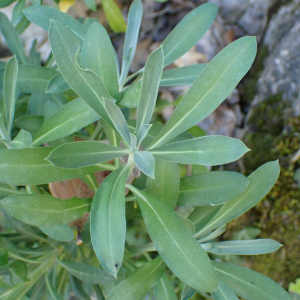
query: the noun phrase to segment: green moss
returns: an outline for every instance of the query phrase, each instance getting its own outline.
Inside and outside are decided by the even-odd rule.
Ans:
[[[300,137],[299,133],[300,123],[300,118],[283,119],[283,111],[290,106],[288,103],[281,101],[281,95],[271,98],[265,101],[254,110],[252,116],[249,120],[249,125],[254,133],[247,133],[244,139],[245,143],[253,150],[244,158],[244,167],[248,175],[261,165],[268,161],[279,159],[281,167],[281,173],[277,183],[270,193],[254,208],[230,224],[229,229],[228,237],[238,230],[249,225],[253,225],[262,230],[262,234],[258,238],[271,238],[276,240],[283,244],[282,248],[276,252],[271,254],[248,257],[244,260],[247,266],[265,275],[270,277],[287,288],[289,283],[300,277],[299,259],[300,239],[300,191],[297,184],[294,180],[295,170],[300,167],[300,160],[291,164],[291,159],[298,150],[300,143]]]

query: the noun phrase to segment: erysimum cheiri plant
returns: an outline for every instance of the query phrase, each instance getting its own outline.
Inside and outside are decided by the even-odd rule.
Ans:
[[[121,68],[106,30],[95,19],[88,19],[84,24],[53,8],[37,5],[29,7],[23,11],[28,20],[48,30],[52,52],[43,68],[35,48],[26,56],[15,28],[4,15],[0,15],[1,30],[11,51],[15,54],[0,73],[3,87],[1,122],[0,176],[3,214],[0,248],[1,298],[6,300],[45,299],[89,299],[93,295],[100,299],[114,300],[177,299],[177,293],[181,293],[181,299],[190,299],[196,293],[215,299],[238,299],[236,295],[249,300],[284,300],[292,298],[283,288],[267,277],[248,269],[221,261],[225,254],[236,255],[262,254],[277,250],[281,244],[269,239],[242,240],[217,242],[216,238],[224,232],[226,224],[254,206],[271,190],[279,175],[278,161],[266,163],[247,178],[237,173],[225,171],[197,172],[197,165],[216,166],[236,161],[249,150],[240,140],[222,136],[210,136],[194,137],[186,131],[209,115],[226,99],[250,68],[256,53],[256,41],[254,37],[243,37],[229,45],[207,65],[194,65],[162,71],[189,50],[209,28],[216,17],[217,9],[214,4],[205,4],[193,10],[170,33],[159,48],[150,55],[144,68],[128,77],[129,68],[134,57],[142,15],[141,0],[134,0],[129,13]],[[191,85],[166,124],[151,123],[159,87]],[[65,200],[53,196],[52,183],[80,178],[95,191],[94,199],[75,197]],[[190,164],[195,171],[193,176],[181,178],[178,164]],[[94,174],[105,171],[107,176],[99,187]],[[86,213],[90,213],[89,221],[81,227],[77,222]]]

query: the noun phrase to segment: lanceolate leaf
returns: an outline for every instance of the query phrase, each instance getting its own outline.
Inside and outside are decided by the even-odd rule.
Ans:
[[[55,148],[51,147],[44,147],[42,148],[14,149],[6,149],[0,150],[0,182],[16,185],[35,185],[42,184],[70,179],[77,178],[86,174],[93,173],[104,169],[111,170],[104,164],[96,166],[71,169],[60,168],[53,165],[49,162],[45,160]]]
[[[218,291],[212,293],[213,300],[239,300],[238,298],[232,290],[221,280],[219,280]]]
[[[245,299],[250,300],[264,299],[265,300],[292,300],[292,297],[279,285],[269,278],[261,274],[251,270],[235,265],[224,263],[217,262],[213,262],[214,267],[217,272],[219,277],[229,287],[239,296]]]
[[[180,180],[179,172],[179,168],[177,164],[157,159],[155,162],[155,179],[148,177],[147,180],[147,193],[153,196],[168,206],[174,211],[176,204],[178,195]]]
[[[234,89],[239,82],[247,72],[252,64],[256,54],[257,43],[255,37],[243,37],[229,45],[214,58],[198,77],[179,104],[164,128],[157,137],[150,147],[153,148],[163,144],[180,133],[196,124],[205,118],[219,106]]]
[[[47,235],[51,238],[62,242],[69,242],[73,240],[75,236],[73,229],[68,225],[66,224],[62,225],[54,226],[40,226],[40,229]]]
[[[81,60],[83,68],[93,71],[100,78],[110,94],[114,98],[118,100],[119,98],[119,89],[118,80],[117,67],[114,54],[114,49],[111,42],[108,34],[104,27],[99,23],[94,22],[89,28],[86,37],[85,41],[82,48]]]
[[[132,274],[127,278],[115,287],[109,294],[105,300],[121,300],[119,299],[126,300],[143,300],[148,290],[156,284],[162,276],[165,271],[165,265],[160,257],[159,257],[154,260],[147,263],[138,269]]]
[[[150,152],[146,151],[135,151],[133,156],[134,160],[134,161],[139,169],[146,175],[152,178],[154,178],[155,166],[155,160],[153,156]]]
[[[9,136],[11,131],[13,122],[15,109],[16,95],[16,87],[17,79],[18,67],[18,63],[15,56],[13,58],[9,60],[6,66],[4,76],[3,95],[4,99],[3,104],[4,104],[5,118],[6,126]]]
[[[101,96],[111,100],[111,97],[99,77],[90,71],[86,71],[80,68],[76,60],[76,56],[80,48],[80,44],[78,40],[71,30],[57,22],[52,22],[49,33],[50,42],[55,60],[64,78],[71,88],[99,114],[107,123],[113,127],[112,123],[109,118],[101,101]]]
[[[77,168],[94,165],[104,162],[108,161],[115,158],[123,155],[128,154],[128,150],[111,146],[97,141],[82,141],[78,142],[75,142],[64,144],[54,149],[51,153],[46,159],[56,166],[64,168]]]
[[[25,223],[37,226],[54,226],[66,224],[79,218],[86,212],[89,212],[91,203],[91,199],[84,199],[74,198],[66,200],[62,200],[51,196],[34,194],[25,194],[23,195],[11,195],[2,200],[1,203],[6,212],[15,218]]]
[[[48,84],[46,92],[49,93],[62,93],[70,89],[70,87],[61,74],[62,73],[58,73],[52,77]]]
[[[19,91],[25,93],[44,92],[46,91],[48,84],[52,77],[58,74],[55,70],[49,69],[45,67],[30,65],[19,65],[17,79],[17,86]],[[4,70],[0,70],[0,86],[2,86],[4,77]]]
[[[128,23],[125,38],[123,50],[122,63],[122,69],[120,77],[120,82],[122,83],[124,79],[125,79],[127,75],[135,53],[138,37],[142,16],[143,12],[143,8],[142,4],[140,0],[136,0],[131,4],[128,16]]]
[[[196,138],[185,141],[183,141],[172,143],[153,149],[150,151],[154,156],[156,158],[173,162],[185,164],[196,164],[212,166],[224,164],[235,161],[250,150],[240,140],[223,136],[203,136],[205,137]]]
[[[41,144],[62,138],[69,135],[94,122],[98,120],[100,117],[87,103],[80,98],[78,98],[70,102],[63,106],[46,121],[40,128],[34,136],[33,144],[37,146]]]
[[[160,82],[160,86],[181,86],[192,85],[199,75],[200,75],[207,65],[208,64],[194,64],[196,65],[191,65],[167,70],[162,73],[162,77]]]
[[[39,26],[48,31],[50,27],[51,20],[59,22],[71,29],[80,41],[82,44],[84,40],[87,30],[82,24],[72,17],[58,10],[48,6],[40,5],[34,5],[25,9],[23,12],[27,18],[32,22]]]
[[[169,279],[165,273],[154,287],[154,291],[155,299],[158,300],[177,300],[177,296],[174,290],[174,287],[172,283]]]
[[[181,205],[201,206],[212,205],[216,205],[224,203],[232,199],[241,194],[245,190],[249,183],[249,180],[241,174],[232,172],[224,171],[214,171],[193,176],[189,176],[182,179],[180,183],[180,189],[178,197],[178,204]]]
[[[116,280],[114,277],[105,271],[89,265],[82,263],[78,263],[66,261],[59,261],[60,264],[70,273],[74,276],[81,280],[85,282],[96,284],[105,284],[110,283]]]
[[[144,124],[149,124],[153,113],[157,97],[160,79],[161,79],[163,68],[163,51],[161,47],[154,51],[149,57],[146,63],[145,69],[143,75],[141,91],[137,111],[137,120],[136,129],[137,135]]]
[[[150,236],[157,250],[171,271],[182,281],[195,289],[207,292],[216,291],[218,282],[217,277],[214,271],[209,258],[202,248],[183,226],[177,215],[168,207],[152,196],[138,190],[130,185],[131,190],[137,199],[140,207]]]
[[[203,248],[208,252],[216,254],[223,254],[246,255],[252,255],[263,254],[273,252],[279,249],[282,245],[276,241],[271,239],[258,239],[254,240],[250,240],[230,241],[217,242],[213,243],[202,244]]]
[[[22,64],[26,64],[27,62],[27,58],[17,30],[16,29],[10,22],[4,13],[0,12],[0,25],[1,31],[4,37],[9,49],[10,49],[12,53],[16,55],[18,62]]]
[[[217,14],[217,5],[210,3],[202,5],[192,11],[187,15],[183,19],[171,32],[166,38],[163,43],[164,56],[165,58],[164,65],[167,66],[180,57],[190,49],[204,34],[208,30],[212,24]]]
[[[273,161],[265,164],[259,168],[248,177],[250,182],[248,186],[244,192],[240,195],[226,203],[222,207],[218,212],[198,233],[203,235],[211,230],[219,227],[238,217],[247,211],[258,203],[262,199],[267,195],[277,181],[280,171],[280,169],[278,161]]]
[[[118,271],[122,264],[124,250],[126,230],[125,207],[125,184],[131,168],[128,164],[118,169],[109,175],[102,183],[97,191],[92,204],[91,213],[91,237],[94,250],[101,264],[107,272],[116,277]],[[123,299],[121,296],[119,299]]]

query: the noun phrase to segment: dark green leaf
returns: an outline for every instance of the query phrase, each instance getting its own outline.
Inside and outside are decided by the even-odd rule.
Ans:
[[[140,207],[151,239],[157,250],[171,271],[182,281],[192,287],[198,290],[209,292],[216,291],[218,283],[217,277],[214,271],[209,258],[202,248],[183,226],[180,220],[173,210],[150,195],[138,190],[130,185],[131,190],[137,199]]]
[[[245,190],[249,183],[249,180],[241,174],[232,172],[224,171],[212,171],[214,172],[209,172],[183,178],[180,183],[180,188],[178,198],[178,204],[181,205],[201,206],[212,205],[216,205],[224,203],[236,197],[241,194]]]
[[[251,270],[238,266],[230,264],[217,262],[213,262],[214,267],[218,274],[221,280],[239,296],[248,300],[256,300],[260,299],[269,300],[292,300],[292,297],[279,285],[269,278],[261,274]]]
[[[108,161],[115,158],[123,155],[128,154],[128,150],[111,146],[97,141],[82,141],[78,142],[75,142],[64,144],[54,149],[51,153],[46,159],[56,166],[64,168],[80,168],[84,166],[89,166],[98,164],[104,162]]]
[[[90,212],[91,199],[83,199],[75,198],[64,200],[45,195],[26,194],[22,195],[11,195],[2,200],[1,203],[6,212],[15,218],[25,223],[37,226],[55,226],[69,223],[81,217],[86,212]]]
[[[19,278],[23,281],[25,281],[26,280],[28,271],[27,268],[26,264],[23,261],[19,260],[15,260],[6,265],[5,267],[9,269],[13,275],[17,276]]]
[[[105,300],[121,300],[119,299],[126,300],[143,300],[148,290],[155,285],[162,276],[165,270],[165,265],[160,257],[159,257],[154,260],[150,261],[139,268],[127,278],[115,287],[109,294]]]
[[[116,170],[105,179],[98,189],[94,198],[91,210],[91,233],[92,243],[96,254],[101,264],[107,272],[116,277],[118,271],[122,264],[124,250],[126,230],[125,207],[125,184],[130,171],[129,164]]]
[[[4,249],[0,248],[0,266],[2,266],[8,264],[8,251]]]

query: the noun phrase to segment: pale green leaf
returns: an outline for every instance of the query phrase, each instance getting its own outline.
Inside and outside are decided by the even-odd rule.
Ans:
[[[220,279],[239,296],[247,300],[256,300],[260,299],[269,300],[292,300],[292,297],[281,286],[276,283],[271,279],[261,274],[251,270],[235,265],[224,263],[217,262],[213,262],[214,267],[217,272]]]
[[[26,6],[26,0],[19,0],[13,10],[12,17],[12,22],[15,24],[21,23],[20,22],[24,16],[23,12],[23,8],[24,10]]]
[[[10,50],[16,57],[19,63],[23,64],[27,64],[27,59],[23,46],[19,37],[19,34],[16,28],[12,25],[7,17],[4,13],[0,12],[0,25],[1,31],[5,39],[7,45]]]
[[[154,260],[150,261],[139,268],[127,278],[115,287],[109,294],[105,300],[121,300],[119,299],[126,300],[143,300],[148,290],[156,284],[162,276],[165,271],[165,265],[160,257],[159,257]]]
[[[112,172],[102,183],[96,193],[93,202],[91,210],[91,237],[94,250],[101,264],[106,271],[116,277],[118,271],[122,264],[124,250],[126,230],[125,207],[125,184],[130,171],[130,166],[126,165]]]
[[[188,300],[192,298],[197,292],[198,291],[192,288],[187,285],[184,285],[181,295],[181,300]]]
[[[137,167],[146,175],[152,178],[154,178],[155,166],[155,160],[153,156],[150,152],[146,151],[135,151],[133,155],[134,161]]]
[[[178,198],[178,205],[184,205],[199,206],[216,205],[224,203],[236,197],[241,194],[245,190],[249,183],[248,179],[242,175],[238,173],[226,171],[212,171],[214,172],[209,172],[187,177],[181,179],[180,184],[180,188]]]
[[[214,300],[239,300],[238,298],[232,290],[221,280],[219,280],[218,291],[212,293],[211,295],[213,299]]]
[[[197,42],[211,26],[217,14],[217,6],[211,3],[207,3],[200,6],[193,10],[182,19],[180,23],[176,26],[166,38],[163,42],[163,47],[165,60],[164,61],[165,66],[170,64],[180,57],[185,53],[193,46],[197,43]]]
[[[137,145],[138,149],[141,143],[146,137],[148,135],[150,128],[151,130],[152,124],[145,124],[140,128],[137,138]]]
[[[111,41],[107,32],[103,26],[99,23],[94,22],[89,28],[87,33],[86,38],[82,47],[81,57],[82,67],[89,70],[93,71],[99,77],[110,94],[114,99],[119,99],[119,89],[117,69],[114,52],[115,51],[112,45]]]
[[[30,6],[26,8],[23,12],[27,18],[29,20],[33,23],[39,26],[48,31],[50,27],[51,20],[59,22],[65,26],[68,26],[74,33],[82,44],[84,40],[87,30],[81,23],[69,15],[49,6],[41,5],[33,5],[35,6]]]
[[[155,164],[155,179],[148,177],[147,180],[147,193],[153,196],[161,201],[172,209],[174,210],[177,202],[180,181],[179,170],[178,164],[156,159]]]
[[[269,162],[260,167],[248,177],[250,182],[248,186],[244,192],[240,195],[235,198],[224,204],[214,217],[201,229],[198,233],[203,235],[208,232],[225,224],[238,217],[247,211],[254,206],[267,195],[277,181],[280,171],[280,167],[278,161],[272,161],[274,162]]]
[[[137,81],[139,82],[135,82],[125,87],[120,94],[121,100],[120,104],[126,107],[130,108],[134,108],[138,106],[139,99],[140,97],[142,81]]]
[[[193,238],[183,226],[178,216],[167,206],[152,196],[138,190],[132,186],[129,187],[134,194],[140,206],[147,229],[154,245],[165,262],[172,272],[182,281],[195,289],[207,292],[211,292],[217,289],[218,280],[209,258],[197,241]]]
[[[271,239],[255,239],[257,240],[252,240],[230,241],[214,242],[212,243],[202,244],[202,246],[206,251],[211,253],[225,255],[225,254],[242,255],[255,255],[269,253],[273,252],[279,249],[282,245],[276,241]]]
[[[18,71],[18,63],[16,58],[15,56],[8,61],[5,69],[3,87],[3,94],[4,100],[3,100],[5,115],[5,121],[7,130],[9,134],[9,136],[12,128],[15,110],[16,94],[17,77]]]
[[[112,123],[107,115],[106,111],[101,100],[101,97],[112,99],[99,77],[90,71],[86,71],[80,68],[76,60],[76,56],[80,48],[80,44],[78,40],[71,30],[57,22],[52,22],[49,33],[49,38],[55,60],[64,78],[71,88],[99,114],[107,123],[113,127]]]
[[[96,284],[107,284],[112,282],[116,280],[114,277],[105,271],[95,267],[82,263],[78,263],[66,261],[59,261],[61,260],[57,261],[70,273],[74,276],[81,280],[85,282]]]
[[[58,73],[52,77],[48,84],[46,91],[48,93],[62,93],[70,89],[70,87],[66,81],[64,79],[61,73]]]
[[[32,137],[30,133],[29,132],[22,129],[10,144],[10,147],[13,149],[19,149],[28,148],[32,148]]]
[[[46,159],[54,165],[59,167],[66,168],[82,168],[80,167],[95,165],[104,162],[108,161],[115,158],[123,155],[128,154],[128,150],[119,148],[96,141],[81,141],[77,142],[73,142],[62,145],[54,149],[51,153]]]
[[[257,45],[255,37],[243,37],[229,45],[214,58],[197,78],[191,87],[182,99],[164,128],[160,133],[152,144],[151,149],[165,143],[172,138],[201,121],[211,113],[225,100],[248,71],[256,55]]]
[[[96,11],[97,9],[96,5],[95,0],[84,0],[87,5],[91,10]]]
[[[199,243],[203,243],[214,239],[218,237],[226,231],[226,225],[223,225],[210,233],[206,236],[198,240]],[[198,231],[194,236],[197,240],[198,237]],[[211,248],[211,245],[212,244],[208,243],[207,246]]]
[[[167,276],[166,273],[161,277],[161,278],[158,283],[153,287],[154,291],[155,299],[158,300],[177,300],[177,296],[175,292],[174,287],[172,283]]]
[[[73,229],[68,225],[66,224],[62,224],[64,225],[52,226],[40,226],[41,231],[45,233],[46,235],[55,240],[63,242],[69,242],[73,240],[75,236]]]
[[[145,67],[144,73],[143,74],[142,83],[139,101],[137,111],[137,118],[136,129],[137,135],[144,124],[149,124],[153,114],[154,109],[156,102],[159,85],[160,80],[162,75],[163,67],[163,51],[161,47],[152,53],[147,60]]]
[[[122,83],[126,77],[128,73],[131,64],[133,60],[136,49],[142,16],[143,12],[143,8],[142,4],[140,0],[135,0],[131,5],[129,10],[128,19],[127,32],[126,30],[124,45],[123,49],[122,64],[122,69],[120,77],[120,82]]]
[[[36,133],[33,138],[33,145],[38,146],[38,145],[65,137],[73,133],[98,120],[100,117],[86,102],[79,98],[70,102],[63,106],[56,112],[47,120],[43,124]]]
[[[64,200],[45,195],[31,194],[25,194],[23,195],[11,195],[2,200],[1,203],[6,212],[15,218],[25,223],[36,226],[55,226],[69,223],[81,217],[86,212],[90,212],[91,199],[83,199],[75,198]]]
[[[157,148],[151,149],[151,152],[155,158],[183,164],[196,164],[212,166],[226,164],[237,160],[249,151],[242,141],[233,138],[222,136],[203,136],[205,137],[196,138],[188,140],[171,143]]]

